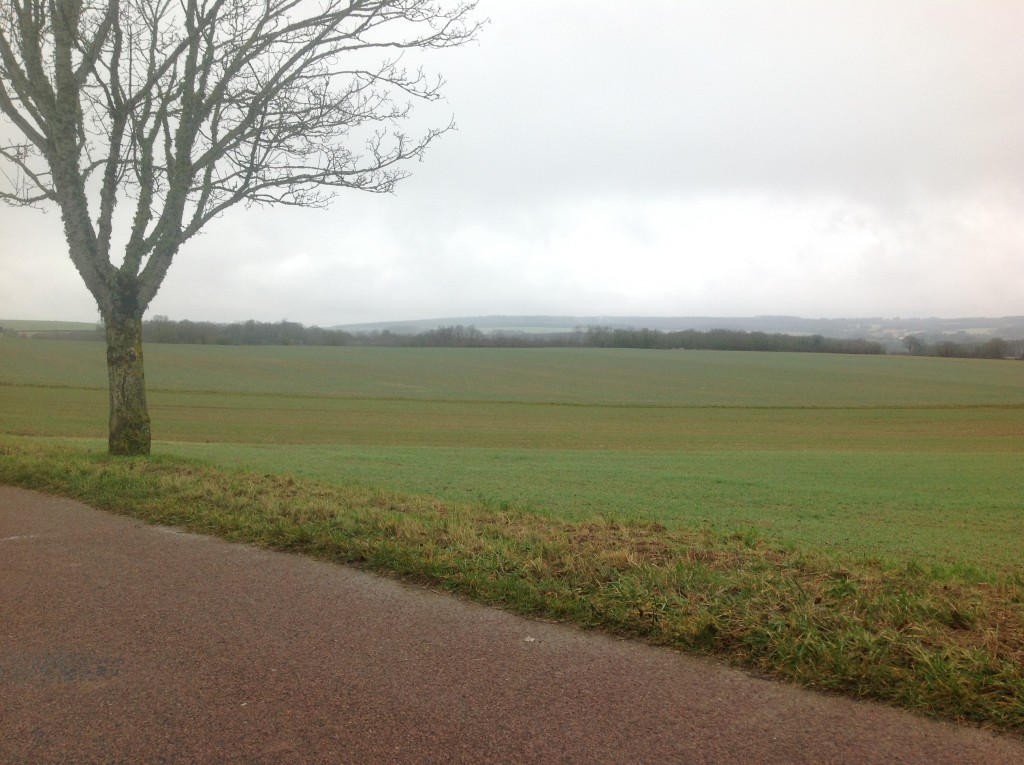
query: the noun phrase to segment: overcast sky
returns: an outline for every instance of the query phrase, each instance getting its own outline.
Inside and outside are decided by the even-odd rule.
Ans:
[[[746,316],[783,313],[811,317],[1024,315],[1024,3],[1019,0],[752,0],[481,0],[481,15],[491,18],[477,44],[429,56],[427,65],[448,79],[442,112],[422,115],[442,124],[453,113],[460,130],[439,140],[392,196],[344,192],[328,211],[263,208],[231,211],[182,248],[147,316],[220,321],[285,319],[324,326],[354,322],[495,314]],[[65,252],[58,215],[0,207],[0,318],[94,320],[98,313]]]

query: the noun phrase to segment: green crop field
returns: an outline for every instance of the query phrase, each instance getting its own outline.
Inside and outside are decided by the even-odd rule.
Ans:
[[[513,506],[556,517],[618,516],[750,530],[785,544],[834,546],[858,554],[919,558],[986,566],[1021,564],[1024,516],[1024,364],[981,360],[793,354],[576,349],[443,349],[153,346],[147,347],[147,374],[157,453],[199,457],[211,462],[346,484],[353,483],[500,507]],[[103,438],[106,414],[103,347],[91,342],[7,340],[0,344],[0,420],[6,433],[18,435]]]
[[[150,460],[106,457],[106,376],[102,344],[0,337],[0,481],[64,494],[135,517],[398,573],[504,607],[718,655],[762,672],[823,689],[879,699],[944,718],[971,721],[1020,734],[1024,723],[1024,362],[929,358],[587,349],[441,349],[147,346],[147,377],[155,443]]]

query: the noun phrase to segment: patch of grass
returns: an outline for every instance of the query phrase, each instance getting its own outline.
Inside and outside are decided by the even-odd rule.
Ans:
[[[582,521],[595,517],[646,520],[667,525],[706,526],[719,529],[754,527],[768,542],[895,559],[913,557],[934,565],[1019,566],[1022,562],[1024,474],[1019,453],[877,453],[813,451],[678,451],[433,447],[331,446],[159,443],[153,446],[158,453],[197,458],[221,466],[300,477],[337,485],[385,486],[404,493],[433,495],[446,501],[479,503],[497,509],[513,506],[562,520]]]
[[[606,518],[563,520],[520,510],[263,474],[219,469],[180,458],[127,459],[8,438],[0,440],[0,482],[71,496],[101,508],[278,549],[296,551],[391,572],[524,613],[566,620],[689,650],[720,655],[749,668],[810,686],[889,702],[938,717],[969,721],[1016,733],[1024,732],[1024,578],[1020,571],[930,566],[910,559],[899,564],[770,543],[755,528],[715,529]]]

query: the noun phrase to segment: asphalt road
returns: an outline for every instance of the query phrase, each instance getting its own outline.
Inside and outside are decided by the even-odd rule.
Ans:
[[[923,763],[928,765],[1024,763],[1024,740],[928,720],[882,706],[822,695],[746,675],[716,663],[560,625],[533,621],[348,568],[142,524],[65,500],[0,486],[0,761],[3,765],[369,763]]]

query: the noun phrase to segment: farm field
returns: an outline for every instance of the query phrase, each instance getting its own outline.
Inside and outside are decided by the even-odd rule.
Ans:
[[[1024,532],[1024,363],[929,358],[582,349],[420,349],[178,346],[153,344],[145,350],[156,453],[199,458],[212,464],[508,508],[515,507],[556,519],[639,518],[669,524],[743,530],[780,544],[833,549],[852,554],[985,567],[1019,566]],[[106,416],[106,376],[100,343],[6,340],[0,343],[0,420],[3,432],[14,435],[85,439],[102,450]]]
[[[136,518],[359,565],[429,583],[501,607],[718,656],[769,675],[821,689],[879,699],[931,715],[1024,734],[1024,363],[930,358],[576,349],[430,349],[148,346],[146,367],[155,441],[152,459],[107,457],[104,349],[99,343],[0,338],[0,481],[60,494]]]

